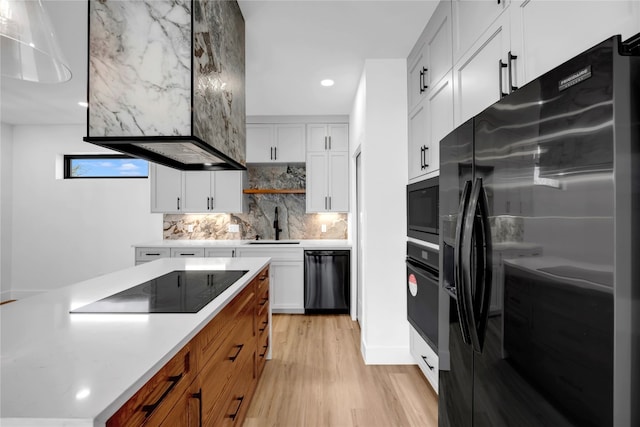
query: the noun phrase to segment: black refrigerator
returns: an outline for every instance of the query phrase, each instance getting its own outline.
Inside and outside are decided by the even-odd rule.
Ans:
[[[640,250],[640,61],[637,36],[622,43],[620,36],[615,36],[586,51],[508,95],[447,135],[440,143],[440,228],[441,232],[439,426],[471,427],[533,426],[640,426]]]

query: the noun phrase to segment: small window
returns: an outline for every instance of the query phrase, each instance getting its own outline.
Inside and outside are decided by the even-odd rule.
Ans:
[[[124,155],[114,155],[64,155],[64,179],[89,178],[147,178],[149,169],[148,165],[148,161]]]

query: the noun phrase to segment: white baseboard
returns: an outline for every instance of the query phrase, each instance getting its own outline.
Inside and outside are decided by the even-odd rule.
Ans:
[[[415,365],[416,361],[411,354],[409,346],[403,347],[373,346],[367,346],[367,345],[363,337],[361,339],[361,352],[366,365]]]

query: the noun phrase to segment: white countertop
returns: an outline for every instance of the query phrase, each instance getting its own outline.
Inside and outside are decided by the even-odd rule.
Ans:
[[[269,258],[203,258],[187,259],[165,258],[0,306],[1,344],[0,384],[1,390],[0,423],[3,427],[26,426],[100,426],[166,363],[269,263]],[[151,314],[70,314],[71,310],[121,291],[174,270],[249,270],[249,272],[198,313],[180,314],[157,313]]]
[[[166,239],[164,240],[152,241],[134,245],[134,247],[166,247],[173,248],[212,247],[229,248],[246,247],[257,248],[264,247],[275,248],[273,247],[290,248],[315,249],[351,249],[351,242],[347,240],[332,239],[300,240],[279,240],[280,244],[273,240],[259,240],[260,244],[251,244],[254,240],[172,240]],[[283,242],[299,242],[299,244],[281,244]]]

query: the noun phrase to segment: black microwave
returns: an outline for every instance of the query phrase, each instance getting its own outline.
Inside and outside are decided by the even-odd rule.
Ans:
[[[435,177],[407,185],[407,236],[435,244],[439,244],[439,178]]]

